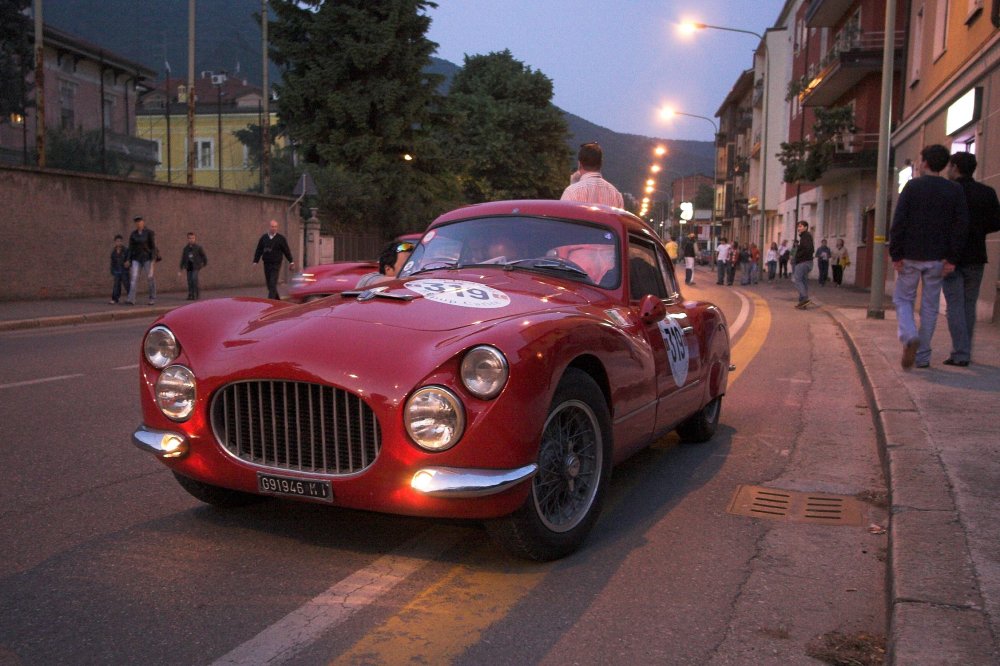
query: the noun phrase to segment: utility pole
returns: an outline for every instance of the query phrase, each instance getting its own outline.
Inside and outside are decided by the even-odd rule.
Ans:
[[[888,210],[889,162],[889,140],[892,98],[896,8],[895,0],[886,0],[881,93],[881,110],[878,143],[875,210],[875,226],[873,233],[872,256],[872,276],[870,292],[870,302],[867,314],[868,319],[885,319],[883,301],[885,286],[885,265],[884,252]]]
[[[268,28],[269,19],[268,14],[268,0],[261,0],[262,54],[262,139],[261,161],[262,181],[262,193],[270,194],[270,134],[269,127],[270,123],[269,106],[270,91],[269,86]]]
[[[42,0],[34,0],[33,6],[34,22],[35,59],[36,147],[36,163],[39,168],[46,168],[45,137],[44,54]]]
[[[188,33],[188,79],[187,102],[187,151],[188,155],[187,164],[187,185],[194,185],[194,170],[196,155],[196,149],[194,137],[195,107],[195,79],[194,75],[195,67],[194,61],[195,51],[195,20],[196,0],[189,0]]]

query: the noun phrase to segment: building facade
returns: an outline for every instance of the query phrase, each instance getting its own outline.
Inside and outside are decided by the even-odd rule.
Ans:
[[[248,144],[240,141],[235,133],[262,126],[262,95],[260,87],[251,85],[245,78],[205,71],[195,81],[194,160],[193,185],[243,191],[260,191],[261,173],[251,154],[261,146],[258,132]],[[186,81],[178,79],[160,81],[141,97],[137,120],[139,136],[155,143],[157,164],[154,177],[159,181],[183,184],[187,182],[188,139],[187,118],[188,91]],[[270,125],[277,123],[277,114],[270,112]]]
[[[43,28],[43,93],[44,122],[48,140],[61,137],[78,138],[88,132],[98,139],[96,149],[103,164],[109,168],[113,162],[120,166],[118,175],[152,179],[156,161],[155,144],[136,137],[136,110],[138,94],[145,82],[156,77],[152,70],[47,25]],[[37,163],[36,143],[38,98],[33,94],[35,75],[33,71],[25,71],[25,78],[29,104],[25,111],[0,124],[0,161],[11,164],[33,165]]]
[[[901,76],[903,87],[901,118],[891,137],[894,158],[895,192],[910,178],[915,176],[921,147],[939,142],[955,152],[966,151],[977,154],[978,168],[973,177],[1000,191],[1000,28],[1000,0],[912,0],[903,15],[909,25],[903,70]],[[1000,262],[1000,237],[1000,232],[987,237],[988,260],[977,306],[977,319],[984,321],[997,321],[998,266]]]

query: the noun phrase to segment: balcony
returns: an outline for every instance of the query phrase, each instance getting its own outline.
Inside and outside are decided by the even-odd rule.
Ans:
[[[874,171],[877,167],[878,133],[856,133],[843,136],[835,149],[829,166],[814,184],[829,184],[860,171]]]
[[[861,33],[853,29],[844,28],[836,36],[832,46],[819,62],[810,66],[811,79],[798,98],[803,106],[832,106],[867,75],[881,72],[884,40],[884,32],[869,32]],[[901,67],[904,36],[903,31],[897,31],[894,36],[894,70]]]
[[[812,0],[806,12],[806,25],[811,28],[820,27],[834,27],[854,3],[854,0]]]

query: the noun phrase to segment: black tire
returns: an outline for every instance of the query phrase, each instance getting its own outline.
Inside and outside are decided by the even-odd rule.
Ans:
[[[203,483],[174,472],[174,476],[183,489],[197,499],[207,504],[220,508],[234,508],[251,505],[263,501],[264,497],[248,493],[219,487]]]
[[[711,439],[716,432],[721,412],[722,396],[718,396],[705,405],[699,412],[677,426],[676,430],[682,441],[690,443],[702,443]]]
[[[610,478],[611,464],[611,432],[608,408],[600,388],[590,376],[579,370],[569,368],[555,392],[539,445],[538,470],[532,481],[532,488],[524,504],[511,515],[487,523],[487,528],[494,540],[506,551],[515,556],[538,561],[548,561],[563,557],[579,548],[597,520]]]

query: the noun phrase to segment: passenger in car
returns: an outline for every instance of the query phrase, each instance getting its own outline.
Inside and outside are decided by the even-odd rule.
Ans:
[[[361,277],[356,285],[356,289],[365,289],[383,282],[389,281],[397,277],[409,258],[415,246],[414,242],[406,241],[393,241],[384,248],[378,258],[379,267],[377,272],[369,273]]]

